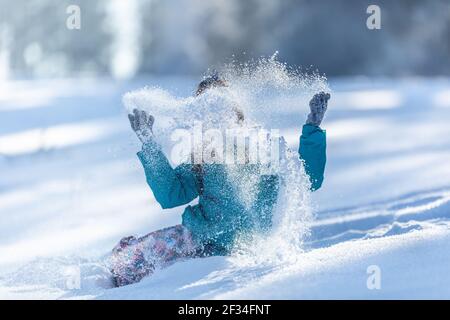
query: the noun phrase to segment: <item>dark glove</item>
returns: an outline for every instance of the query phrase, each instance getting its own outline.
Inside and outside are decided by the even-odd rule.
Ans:
[[[324,116],[327,109],[327,105],[328,101],[330,98],[330,93],[321,92],[319,93],[314,95],[309,104],[310,104],[310,112],[307,119],[306,124],[311,124],[316,126],[320,126]]]

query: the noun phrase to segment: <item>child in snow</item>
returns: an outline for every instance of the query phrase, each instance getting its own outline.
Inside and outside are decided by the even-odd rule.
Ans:
[[[235,238],[253,229],[255,225],[255,217],[261,229],[269,229],[271,224],[271,211],[276,201],[278,192],[278,176],[261,174],[256,199],[250,210],[240,202],[233,188],[234,181],[227,179],[225,164],[182,164],[173,169],[154,139],[152,129],[155,118],[144,111],[134,109],[129,116],[130,125],[142,143],[142,149],[137,155],[143,166],[147,181],[156,199],[163,208],[171,208],[187,204],[198,197],[198,204],[186,207],[182,216],[182,224],[153,232],[141,238],[129,237],[123,238],[113,250],[111,269],[116,287],[138,282],[157,268],[161,268],[181,259],[230,254]],[[310,102],[310,111],[300,138],[299,154],[304,163],[306,172],[310,178],[312,190],[317,190],[322,184],[326,158],[326,133],[319,127],[326,111],[329,94],[321,92],[315,95]],[[216,75],[207,78],[198,85],[196,95],[200,95],[210,88],[226,86],[225,82]],[[244,115],[241,111],[236,109],[236,122],[243,121]]]

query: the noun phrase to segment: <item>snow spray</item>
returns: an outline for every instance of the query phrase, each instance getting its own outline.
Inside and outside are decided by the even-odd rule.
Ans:
[[[123,101],[128,113],[136,108],[144,110],[155,117],[154,132],[155,139],[173,165],[197,159],[204,160],[205,149],[211,150],[211,140],[194,139],[197,131],[204,135],[212,130],[216,132],[258,132],[259,136],[266,136],[266,140],[273,141],[271,134],[282,130],[282,123],[277,124],[272,121],[274,111],[298,114],[299,136],[304,117],[300,111],[307,111],[309,98],[320,91],[329,92],[326,78],[315,72],[304,72],[300,69],[290,67],[278,61],[276,54],[271,57],[243,63],[232,62],[222,67],[220,75],[226,82],[227,86],[208,89],[202,95],[183,98],[175,97],[165,90],[157,87],[148,87],[125,94]],[[273,210],[272,227],[269,234],[256,233],[251,236],[236,240],[232,261],[239,265],[274,264],[294,260],[302,250],[302,244],[309,231],[310,222],[313,216],[310,203],[310,183],[296,149],[283,148],[276,166],[257,166],[259,170],[244,170],[238,165],[252,158],[252,149],[243,155],[247,157],[241,161],[234,153],[231,158],[236,162],[226,162],[229,147],[220,145],[224,151],[217,154],[214,160],[224,163],[229,177],[236,188],[236,192],[244,206],[251,206],[256,197],[258,180],[261,174],[276,174],[279,178],[280,184],[277,202]],[[238,120],[236,109],[245,116],[243,121]],[[176,147],[190,145],[190,149]],[[240,143],[233,139],[234,146]],[[194,134],[185,135],[186,130]],[[248,143],[244,138],[242,144]],[[183,137],[188,139],[182,142]]]

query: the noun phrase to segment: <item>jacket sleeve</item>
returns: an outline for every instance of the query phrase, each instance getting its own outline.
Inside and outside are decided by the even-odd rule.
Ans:
[[[316,125],[305,124],[302,130],[302,134],[300,138],[299,153],[300,157],[304,162],[306,172],[310,178],[312,191],[318,190],[321,186],[324,178],[324,173],[326,161],[326,132]]]
[[[152,141],[143,145],[142,150],[136,154],[143,165],[147,182],[153,192],[156,199],[163,208],[173,208],[190,202],[198,196],[195,177],[189,165],[181,165],[173,169],[165,156],[156,142]]]

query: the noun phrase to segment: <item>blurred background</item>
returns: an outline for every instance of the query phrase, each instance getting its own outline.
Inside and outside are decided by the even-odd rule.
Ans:
[[[198,0],[20,0],[16,1],[0,0],[0,78],[21,78],[99,76],[119,78],[129,78],[149,74],[199,74],[209,67],[231,60],[243,61],[278,51],[280,59],[291,65],[313,66],[329,76],[363,75],[372,76],[450,75],[450,1],[446,0],[376,0],[289,0],[279,1],[257,0],[212,0],[208,1]],[[371,3],[381,7],[382,30],[369,30],[366,26],[366,9]],[[66,7],[76,4],[81,8],[81,29],[75,30],[66,29]]]

